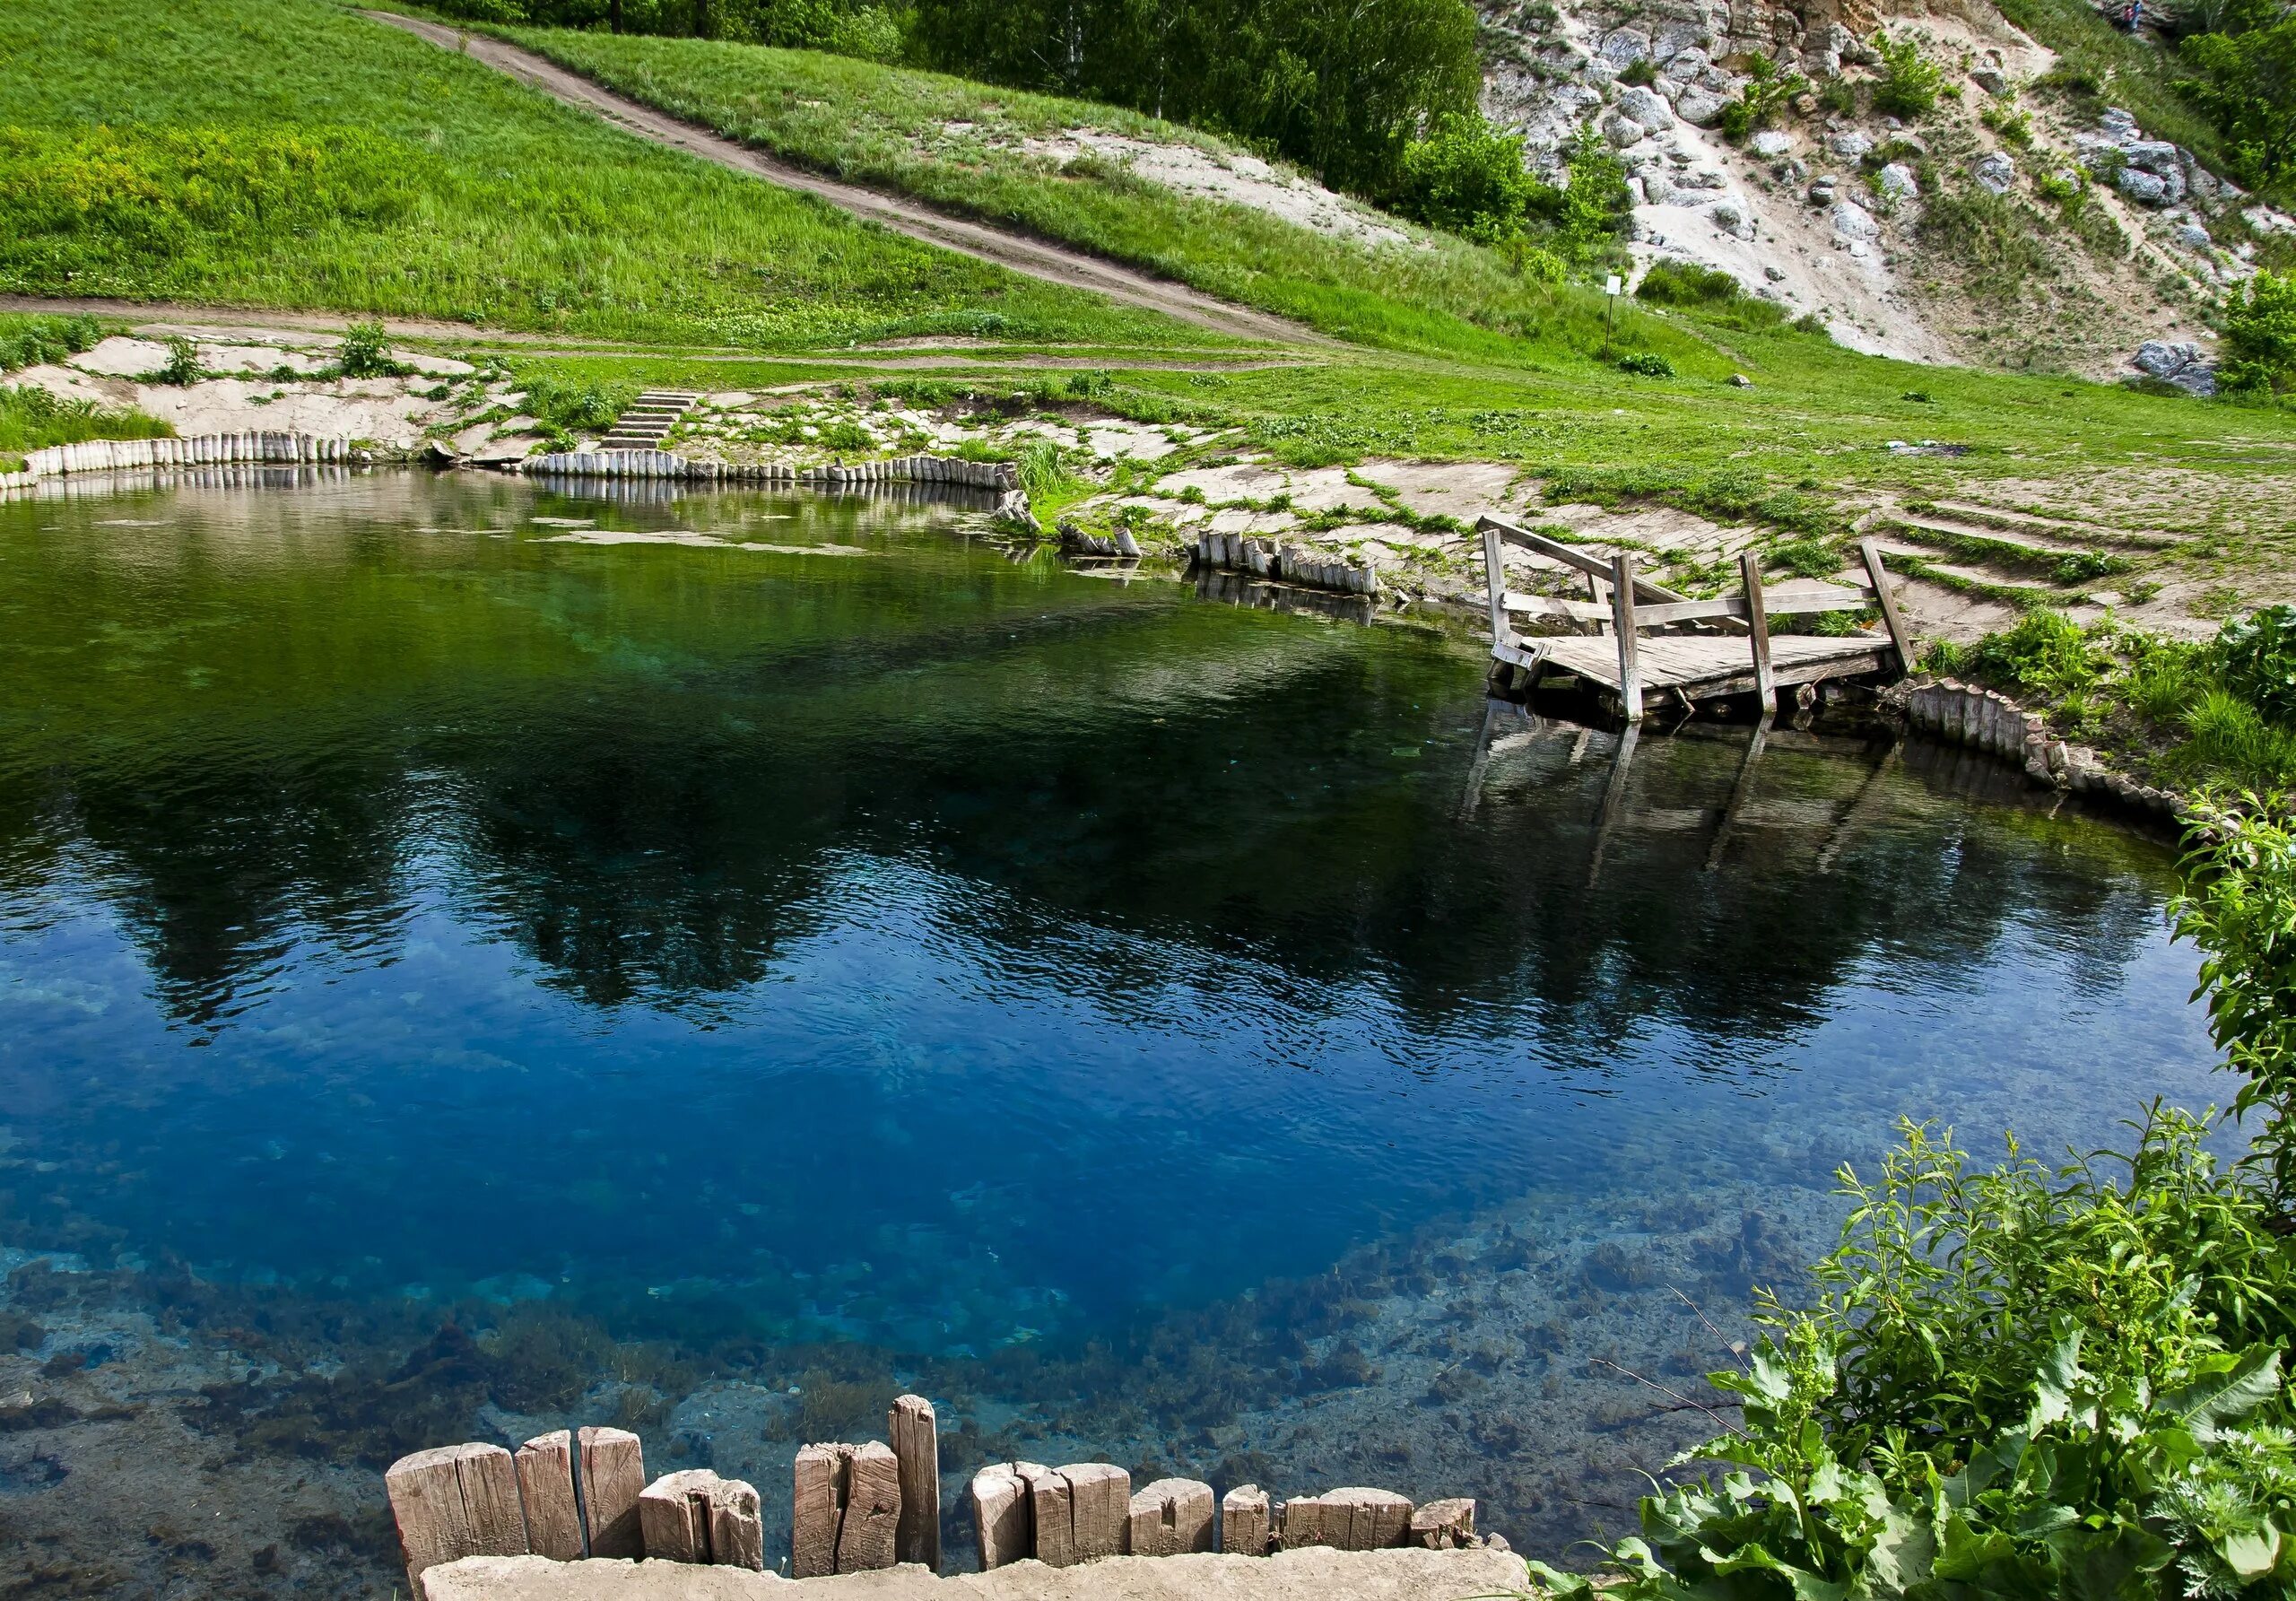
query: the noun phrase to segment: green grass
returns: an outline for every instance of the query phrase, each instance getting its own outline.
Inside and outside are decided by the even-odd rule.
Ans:
[[[1213,336],[864,226],[825,206],[631,138],[469,60],[317,0],[15,0],[0,9],[0,290],[35,294],[159,297],[449,319],[613,338],[778,348],[942,330],[1112,344],[1205,344]]]
[[[2049,83],[2092,113],[2112,104],[2129,109],[2149,137],[2184,144],[2217,168],[2222,164],[2222,143],[2213,124],[2173,89],[2179,72],[2174,55],[2148,40],[2134,39],[2110,23],[2089,0],[1998,0],[2003,16],[2056,54],[2058,59]]]
[[[1593,353],[1603,343],[1601,296],[1579,285],[1547,285],[1517,273],[1500,252],[1390,219],[1413,242],[1370,250],[1242,205],[1189,196],[1138,179],[1119,161],[1090,156],[1062,163],[1022,147],[1081,127],[1202,150],[1224,162],[1249,153],[1196,130],[1106,105],[999,89],[959,78],[811,52],[700,40],[517,28],[502,35],[623,93],[813,170],[925,199],[943,208],[1002,222],[1156,272],[1223,298],[1282,314],[1342,339],[1390,348],[1519,361],[1530,352]],[[1618,348],[1657,350],[1688,369],[1727,376],[1722,358],[1674,326],[1629,313],[1618,320]]]
[[[59,399],[40,389],[26,386],[0,386],[0,471],[18,470],[24,454],[49,446],[100,439],[171,438],[175,431],[170,424],[129,407],[102,407],[90,401]]]

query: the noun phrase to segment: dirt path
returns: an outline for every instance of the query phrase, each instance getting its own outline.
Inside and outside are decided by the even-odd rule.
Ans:
[[[501,40],[395,13],[364,10],[360,14],[467,55],[578,109],[588,110],[640,137],[819,199],[901,234],[1044,281],[1086,291],[1234,336],[1292,344],[1327,344],[1327,338],[1288,319],[1229,303],[1175,283],[1028,236],[942,213],[914,201],[820,176],[610,91],[576,73]]]

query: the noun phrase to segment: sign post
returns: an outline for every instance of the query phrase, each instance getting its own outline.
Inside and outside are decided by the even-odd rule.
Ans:
[[[1613,326],[1616,300],[1622,289],[1622,282],[1620,275],[1613,274],[1608,275],[1605,287],[1607,300],[1605,320],[1605,337],[1603,356],[1606,362],[1611,357]]]

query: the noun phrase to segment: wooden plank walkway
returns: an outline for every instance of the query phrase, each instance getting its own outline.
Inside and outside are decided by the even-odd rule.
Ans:
[[[1760,697],[1766,718],[1779,687],[1910,669],[1911,648],[1874,541],[1860,544],[1864,582],[1791,582],[1766,588],[1756,553],[1741,554],[1741,595],[1696,601],[1638,577],[1633,553],[1621,551],[1607,561],[1504,518],[1486,515],[1479,524],[1485,558],[1494,689],[1526,692],[1546,674],[1567,674],[1608,692],[1629,724],[1639,721],[1649,693],[1674,693],[1684,702],[1748,693]],[[1507,587],[1504,547],[1510,544],[1581,575],[1591,597],[1586,601],[1518,592]],[[1863,611],[1877,608],[1887,632],[1773,635],[1770,617]],[[1512,625],[1515,616],[1595,628],[1596,632],[1522,635]],[[1649,630],[1686,626],[1709,631],[1654,634]]]

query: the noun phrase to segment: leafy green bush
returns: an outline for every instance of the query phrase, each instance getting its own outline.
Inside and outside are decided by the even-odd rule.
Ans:
[[[413,370],[395,359],[385,326],[378,321],[369,320],[349,326],[339,341],[336,364],[344,377],[363,378],[403,376]]]
[[[2210,115],[2224,135],[2233,170],[2252,187],[2273,187],[2296,178],[2296,15],[2268,20],[2268,13],[2237,32],[2208,32],[2186,39],[2179,47],[2180,58],[2196,75],[2178,81],[2177,87]]]
[[[2285,722],[2296,722],[2296,607],[2276,604],[2225,624],[2219,633],[2217,645],[2225,684],[2268,716]]]
[[[204,375],[196,344],[191,338],[175,335],[166,341],[167,356],[161,366],[151,376],[154,382],[171,386],[187,387],[199,382]]]
[[[1766,1334],[1742,1369],[1709,1376],[1743,1406],[1743,1423],[1693,1455],[1733,1470],[1645,1500],[1643,1534],[1612,1553],[1627,1582],[1602,1593],[1622,1601],[1847,1601],[1853,1597],[1957,1601],[2198,1597],[2281,1592],[2296,1572],[2296,1446],[2280,1362],[2296,1280],[2260,1187],[2240,1173],[2221,1173],[2205,1145],[2206,1121],[2154,1105],[2133,1155],[2078,1161],[2052,1173],[2014,1150],[2005,1166],[1973,1174],[1962,1152],[1910,1125],[1874,1184],[1841,1175],[1852,1210],[1839,1248],[1815,1269],[1818,1300],[1805,1311],[1768,1301]],[[1599,1594],[1587,1579],[1531,1565],[1546,1589],[1587,1601]]]
[[[1565,159],[1565,183],[1560,188],[1541,183],[1530,198],[1530,210],[1553,230],[1553,242],[1567,255],[1584,261],[1612,252],[1631,224],[1632,204],[1625,168],[1617,156],[1591,127],[1581,127]]]
[[[2235,392],[2278,392],[2296,387],[2296,274],[2258,273],[2250,282],[2247,293],[2227,307],[2223,333],[2223,359],[2219,371],[2222,387]]]
[[[1768,56],[1756,52],[1749,63],[1745,85],[1738,97],[1723,107],[1718,126],[1726,139],[1736,144],[1776,119],[1796,96],[1809,89],[1808,81],[1799,74],[1784,73]]]
[[[1785,308],[1761,297],[1747,294],[1735,278],[1725,271],[1707,268],[1692,263],[1659,260],[1650,265],[1636,290],[1637,298],[1654,303],[1687,309],[1709,318],[1749,329],[1771,329],[1789,320]]]
[[[2215,842],[2196,855],[2187,892],[2175,905],[2179,935],[2195,941],[2204,953],[2199,979],[2207,996],[2211,1035],[2245,1082],[2234,1102],[2235,1114],[2263,1113],[2254,1138],[2255,1162],[2268,1174],[2277,1208],[2284,1217],[2296,1204],[2296,837],[2286,821],[2252,807],[2207,816]]]
[[[2086,630],[2057,612],[2038,607],[2025,613],[2013,629],[1984,639],[1964,653],[1965,669],[2051,697],[2084,692],[2096,687],[2117,666],[2109,638],[2101,631]]]
[[[1665,356],[1653,352],[1634,352],[1617,358],[1616,366],[1622,370],[1637,375],[1653,378],[1670,378],[1676,375],[1672,364]]]
[[[572,381],[543,372],[526,379],[525,412],[555,431],[571,434],[602,434],[611,428],[638,392],[633,385],[607,385],[596,380]]]
[[[1477,112],[1447,118],[1428,135],[1405,146],[1391,205],[1403,215],[1487,244],[1521,233],[1531,202],[1544,186],[1525,169],[1522,139],[1503,133]]]
[[[1875,110],[1909,119],[1924,116],[1934,109],[1944,84],[1943,70],[1923,54],[1914,39],[1892,40],[1886,33],[1876,33],[1873,45],[1880,58],[1880,74],[1873,94]]]

